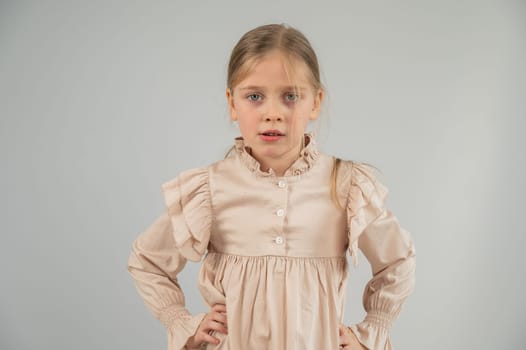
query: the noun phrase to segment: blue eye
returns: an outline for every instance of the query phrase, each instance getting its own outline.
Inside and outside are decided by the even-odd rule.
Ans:
[[[262,98],[262,96],[260,94],[254,93],[247,96],[247,97],[250,101],[257,102],[261,100]]]
[[[286,101],[289,102],[294,102],[298,100],[299,99],[299,95],[294,93],[287,93],[285,96]]]

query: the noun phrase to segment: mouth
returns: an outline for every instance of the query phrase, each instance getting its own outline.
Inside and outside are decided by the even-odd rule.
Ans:
[[[285,136],[285,134],[278,130],[266,130],[268,131],[261,132],[260,135],[265,136],[275,137],[276,136]]]
[[[282,139],[285,135],[283,132],[273,129],[275,130],[267,130],[263,132],[259,133],[259,136],[263,142],[268,143],[273,143],[278,141]]]

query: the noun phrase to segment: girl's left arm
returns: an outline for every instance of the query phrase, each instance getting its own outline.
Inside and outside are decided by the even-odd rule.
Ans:
[[[363,305],[367,313],[366,317],[362,322],[349,327],[361,343],[370,350],[388,350],[392,349],[389,337],[389,331],[393,322],[398,316],[407,297],[412,293],[415,283],[415,261],[416,251],[409,233],[401,227],[397,219],[390,210],[386,209],[384,205],[388,190],[380,183],[376,179],[370,170],[364,164],[353,164],[351,189],[348,203],[350,250],[355,266],[357,262],[357,249],[361,250],[371,265],[372,277],[365,287],[363,298]]]

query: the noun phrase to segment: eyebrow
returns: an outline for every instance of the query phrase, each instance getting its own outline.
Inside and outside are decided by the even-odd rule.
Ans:
[[[280,89],[285,90],[295,90],[304,91],[308,90],[308,88],[299,86],[285,86]],[[241,87],[240,90],[265,90],[265,88],[261,86],[249,85],[251,86]]]

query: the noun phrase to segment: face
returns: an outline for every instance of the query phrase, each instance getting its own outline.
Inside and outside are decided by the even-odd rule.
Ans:
[[[255,64],[251,71],[231,90],[227,88],[227,95],[230,111],[231,120],[237,121],[245,144],[251,148],[252,154],[262,165],[277,162],[291,162],[298,157],[303,139],[309,120],[315,120],[318,116],[323,95],[322,89],[315,90],[310,82],[308,68],[305,63],[299,60],[293,60],[290,66],[294,67],[293,80],[288,72],[285,57],[279,52],[274,52],[265,56]]]

